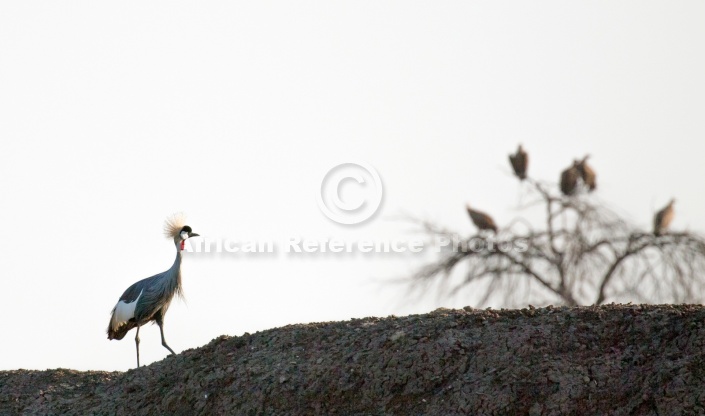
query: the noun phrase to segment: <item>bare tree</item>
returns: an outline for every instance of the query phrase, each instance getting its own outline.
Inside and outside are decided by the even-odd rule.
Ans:
[[[457,233],[426,221],[415,220],[428,236],[444,246],[437,260],[419,270],[413,280],[414,288],[439,284],[442,293],[453,295],[466,289],[482,294],[478,307],[497,300],[510,307],[532,304],[598,305],[608,302],[675,303],[701,303],[705,296],[705,239],[694,232],[665,232],[660,235],[638,229],[587,194],[588,187],[583,182],[577,193],[567,196],[558,192],[558,187],[526,178],[534,202],[523,207],[522,211],[536,204],[543,208],[542,221],[536,226],[520,216],[496,233],[481,232],[461,239]]]

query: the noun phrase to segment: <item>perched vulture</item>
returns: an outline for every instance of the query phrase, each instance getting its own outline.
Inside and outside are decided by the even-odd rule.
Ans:
[[[467,210],[469,215],[473,223],[481,230],[491,230],[497,233],[497,228],[494,221],[488,214],[472,209],[468,203]]]
[[[672,199],[669,204],[657,213],[654,218],[654,234],[659,237],[669,226],[674,216],[674,211],[673,206],[676,199]]]
[[[513,169],[516,176],[521,180],[526,179],[526,175],[528,164],[528,155],[523,149],[520,144],[518,148],[514,155],[509,154],[510,163]]]
[[[568,168],[561,173],[560,182],[560,188],[563,194],[567,196],[572,195],[575,191],[577,187],[577,183],[580,176],[580,172],[578,168],[579,165],[577,161],[574,161],[572,166]]]
[[[582,178],[583,182],[590,192],[594,191],[596,187],[596,175],[593,169],[586,163],[590,155],[587,155],[578,163],[577,168]]]

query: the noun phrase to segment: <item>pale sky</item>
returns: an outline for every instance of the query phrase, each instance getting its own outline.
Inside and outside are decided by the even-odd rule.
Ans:
[[[640,1],[538,1],[174,2],[4,2],[0,7],[0,216],[4,228],[0,246],[2,337],[0,368],[124,370],[135,366],[134,330],[121,341],[108,341],[105,334],[111,310],[124,290],[136,281],[167,269],[173,263],[174,246],[162,236],[163,219],[174,212],[185,211],[195,232],[213,238],[268,240],[339,238],[347,241],[411,238],[409,226],[394,219],[402,212],[433,220],[467,234],[474,231],[463,206],[469,200],[505,224],[515,215],[520,186],[510,174],[507,156],[521,141],[531,154],[530,176],[551,181],[575,158],[590,152],[599,187],[594,196],[647,229],[654,212],[676,196],[676,218],[671,228],[705,232],[705,198],[701,182],[705,174],[705,3]],[[185,255],[182,280],[188,303],[175,299],[165,319],[167,341],[177,352],[201,346],[220,335],[236,335],[296,323],[427,312],[436,308],[471,305],[473,298],[406,297],[406,287],[387,282],[410,274],[433,256],[327,255],[292,256],[280,252],[273,256]],[[377,169],[385,188],[378,216],[353,228],[331,222],[317,207],[317,191],[329,167],[352,160],[367,163]],[[140,331],[142,364],[162,360],[168,351],[160,345],[158,326],[149,325]]]

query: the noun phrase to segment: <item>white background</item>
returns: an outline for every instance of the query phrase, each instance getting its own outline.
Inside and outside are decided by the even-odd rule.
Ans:
[[[510,173],[506,157],[521,141],[531,154],[530,175],[551,181],[575,158],[590,152],[600,187],[594,195],[641,227],[650,228],[652,215],[672,197],[677,197],[675,229],[705,230],[703,189],[705,140],[705,5],[700,1],[536,1],[177,2],[69,2],[4,2],[0,7],[0,309],[2,315],[0,369],[55,368],[122,370],[135,366],[133,332],[120,342],[105,339],[110,310],[129,284],[170,267],[175,247],[161,236],[166,215],[184,210],[194,231],[213,238],[273,239],[302,238],[388,239],[409,237],[410,226],[394,219],[402,212],[432,219],[468,235],[474,230],[463,207],[466,201],[492,214],[501,226],[515,216],[521,189]],[[177,352],[202,345],[221,334],[236,335],[294,323],[427,312],[439,306],[458,307],[473,303],[471,298],[408,297],[406,286],[389,283],[391,279],[410,276],[424,259],[400,256],[323,256],[258,258],[226,255],[185,259],[183,283],[188,303],[175,300],[166,318],[166,339]],[[316,190],[330,165],[361,160],[375,167],[384,181],[385,198],[379,215],[361,227],[345,228],[323,217],[316,204]],[[141,330],[143,364],[163,359],[167,352],[160,344],[156,325]]]

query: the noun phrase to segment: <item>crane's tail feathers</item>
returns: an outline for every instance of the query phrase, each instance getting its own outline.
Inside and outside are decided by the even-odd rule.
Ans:
[[[119,340],[123,339],[126,334],[137,325],[134,321],[129,321],[121,325],[116,329],[112,329],[112,321],[107,330],[108,338],[110,340]]]
[[[184,213],[179,212],[172,215],[166,219],[164,227],[164,232],[166,237],[172,239],[178,236],[181,230],[185,226],[186,217]]]

